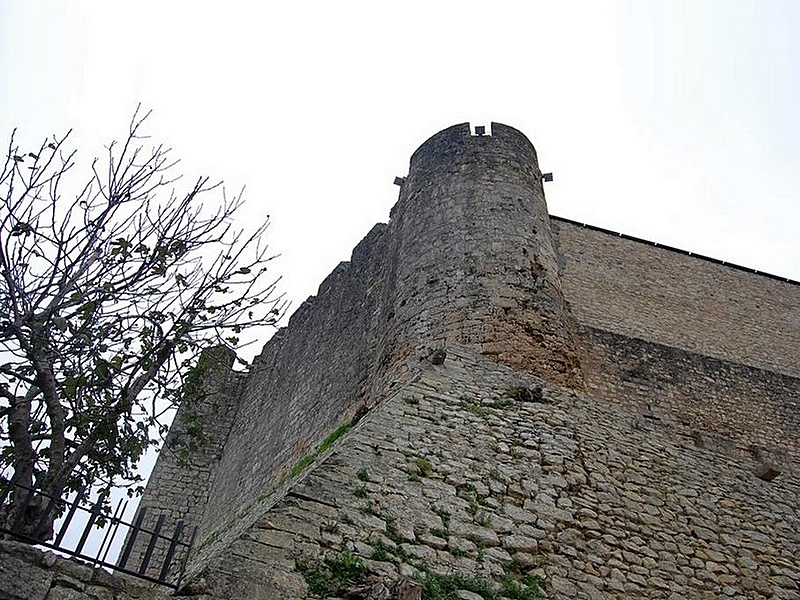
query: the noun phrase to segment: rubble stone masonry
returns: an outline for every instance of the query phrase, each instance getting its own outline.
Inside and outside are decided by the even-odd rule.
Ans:
[[[436,133],[415,152],[388,224],[378,224],[268,343],[247,375],[220,369],[208,380],[209,407],[182,408],[170,435],[182,439],[189,414],[207,415],[218,443],[186,467],[172,453],[162,452],[142,505],[200,525],[188,572],[189,593],[215,598],[315,598],[308,575],[341,556],[363,567],[363,597],[382,598],[418,597],[424,581],[452,576],[462,583],[457,598],[560,598],[603,599],[800,598],[800,479],[800,288],[797,284],[548,215],[535,149],[521,132],[495,122],[487,135],[475,135],[466,123]],[[353,428],[329,448],[321,441],[347,423]]]
[[[406,577],[418,582],[437,575],[466,574],[499,590],[503,581],[541,581],[547,598],[590,600],[605,599],[800,599],[800,511],[800,480],[795,473],[784,473],[769,483],[756,475],[760,464],[754,456],[732,457],[677,434],[669,423],[630,412],[486,360],[465,347],[450,346],[443,365],[428,365],[421,374],[371,412],[327,457],[292,486],[246,534],[230,545],[221,560],[202,574],[200,591],[226,598],[316,598],[303,575],[324,561],[346,554],[360,559],[370,575],[366,581],[391,582]],[[540,389],[542,395],[520,396],[518,389]],[[482,598],[465,590],[460,598]]]
[[[257,358],[229,415],[230,432],[213,473],[198,478],[208,491],[192,573],[213,573],[215,560],[234,561],[230,548],[260,531],[265,513],[273,523],[279,497],[293,494],[292,472],[335,427],[388,408],[380,406],[451,346],[547,383],[559,401],[547,408],[525,407],[461,425],[464,449],[455,454],[441,480],[478,477],[488,487],[487,472],[503,473],[504,492],[482,496],[503,528],[485,532],[483,559],[503,564],[509,554],[538,565],[538,573],[564,585],[564,597],[591,584],[600,597],[643,597],[641,589],[757,592],[761,570],[796,579],[780,570],[798,541],[782,523],[797,520],[796,481],[800,424],[800,285],[564,220],[548,217],[535,149],[519,131],[494,123],[489,135],[473,135],[467,123],[440,131],[415,151],[388,224],[377,224],[354,250],[350,261],[339,265]],[[418,422],[393,413],[394,442],[406,440],[408,453],[421,443],[426,457],[451,451],[445,415],[455,409],[465,419],[460,386],[472,386],[465,394],[484,402],[490,393],[464,369],[448,383],[447,399],[423,394],[429,411],[442,411],[437,433],[418,439]],[[417,551],[443,568],[491,568],[475,557],[467,535],[450,531],[445,542],[434,541]],[[419,501],[391,470],[382,476],[381,511],[388,513]],[[524,488],[528,450],[545,472],[557,465],[560,483],[551,488],[550,475],[535,485],[549,489],[544,495]],[[344,497],[361,484],[348,477],[315,491],[340,518]],[[784,558],[746,571],[747,588],[734,570],[766,549],[752,547],[751,533]],[[161,476],[149,485],[148,499],[180,506],[181,487]],[[449,501],[455,514],[465,501],[456,484]],[[334,548],[321,533],[312,541],[320,551]],[[719,522],[721,508],[748,507]],[[745,552],[730,546],[739,535],[749,539]],[[689,538],[695,517],[706,538]],[[574,524],[591,515],[593,534]],[[548,509],[571,512],[563,525]],[[460,545],[448,563],[449,535]],[[534,539],[524,551],[514,545],[517,538]],[[359,536],[344,537],[346,544],[368,543]],[[755,476],[756,472],[778,477],[771,484]],[[526,446],[527,431],[541,442]],[[409,409],[397,398],[391,410]],[[753,524],[767,518],[769,532]],[[431,529],[446,529],[431,517]],[[579,452],[578,436],[589,445]]]
[[[494,123],[491,136],[474,136],[465,123],[437,133],[415,152],[388,225],[377,225],[354,250],[350,262],[340,264],[320,286],[319,292],[298,309],[285,329],[268,342],[249,375],[210,492],[200,531],[200,542],[234,518],[247,519],[247,509],[281,481],[333,429],[369,408],[381,394],[413,374],[418,363],[439,346],[462,342],[502,362],[536,372],[550,380],[570,386],[581,385],[574,323],[564,300],[535,151],[529,141],[515,129]]]

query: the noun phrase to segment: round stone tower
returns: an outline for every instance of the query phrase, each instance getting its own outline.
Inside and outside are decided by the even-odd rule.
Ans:
[[[540,172],[534,147],[520,131],[494,122],[489,135],[472,135],[469,124],[458,124],[433,135],[412,155],[408,177],[402,182],[399,200],[391,214],[393,252],[390,327],[396,329],[397,343],[417,353],[454,342],[470,345],[492,358],[559,383],[574,386],[579,384],[580,376],[572,319],[562,293]]]

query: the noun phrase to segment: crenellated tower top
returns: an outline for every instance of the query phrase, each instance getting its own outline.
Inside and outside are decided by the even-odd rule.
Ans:
[[[446,128],[425,141],[411,157],[409,174],[401,183],[400,199],[392,212],[392,239],[396,249],[393,286],[396,303],[392,312],[397,345],[424,347],[458,342],[470,345],[487,355],[561,383],[575,385],[580,379],[570,314],[563,296],[536,151],[525,135],[510,126],[492,122],[490,133],[465,123]]]

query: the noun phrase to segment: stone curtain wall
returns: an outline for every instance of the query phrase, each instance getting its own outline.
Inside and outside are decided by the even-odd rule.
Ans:
[[[575,317],[584,325],[697,353],[796,377],[800,377],[800,284],[778,280],[581,226],[553,218],[553,226],[560,263],[564,292]]]
[[[548,599],[800,599],[798,474],[785,472],[769,483],[754,476],[757,461],[733,458],[678,437],[669,424],[644,418],[638,413],[544,384],[541,403],[510,399],[520,385],[535,387],[543,382],[482,359],[464,347],[450,347],[443,366],[429,366],[420,377],[366,416],[326,461],[315,468],[213,566],[204,573],[205,591],[230,598],[313,598],[301,573],[344,551],[361,558],[370,575],[387,583],[402,576],[425,578],[426,574],[457,575],[498,587],[503,580],[537,576],[544,581]]]
[[[782,471],[791,469],[800,474],[800,379],[777,373],[587,327],[582,338],[582,361],[587,392],[592,398],[668,425],[674,433],[688,443],[714,448],[733,457],[749,460],[757,459]]]
[[[350,262],[341,264],[320,286],[318,294],[304,303],[292,317],[287,327],[267,343],[260,357],[256,359],[242,395],[230,438],[211,490],[202,528],[200,543],[208,535],[242,514],[252,504],[290,474],[293,467],[339,425],[352,419],[359,408],[364,405],[374,361],[383,312],[381,294],[385,271],[384,266],[385,226],[376,226],[354,251]]]
[[[642,415],[648,413],[671,424],[679,434],[702,444],[713,445],[735,457],[751,453],[780,468],[798,468],[800,452],[800,284],[749,272],[561,220],[552,220],[565,296],[581,326],[581,362],[587,390],[592,396]]]
[[[466,123],[435,134],[415,152],[388,225],[378,224],[354,250],[351,261],[340,264],[265,347],[235,399],[231,396],[219,428],[231,431],[221,453],[197,472],[179,471],[168,456],[146,492],[157,509],[175,506],[201,521],[202,566],[212,564],[218,550],[225,581],[251,576],[248,566],[235,566],[257,544],[280,548],[291,529],[277,528],[272,543],[252,539],[289,508],[293,523],[330,515],[330,510],[301,502],[310,488],[262,518],[292,471],[335,428],[367,413],[371,424],[387,418],[395,444],[433,456],[450,448],[444,428],[419,438],[409,398],[374,407],[428,364],[435,350],[462,343],[464,368],[439,382],[440,390],[418,389],[419,405],[460,422],[464,439],[455,457],[475,456],[475,460],[451,465],[489,477],[472,447],[487,451],[487,464],[504,474],[509,492],[471,498],[514,532],[493,529],[498,541],[465,544],[476,531],[453,530],[454,547],[435,540],[406,540],[422,558],[471,559],[484,570],[486,556],[502,566],[507,555],[546,554],[552,570],[538,571],[566,590],[589,590],[589,583],[613,597],[634,597],[641,587],[709,593],[733,588],[716,563],[732,564],[754,580],[780,576],[786,549],[798,550],[774,516],[797,518],[786,506],[785,495],[797,487],[789,473],[796,455],[800,287],[555,220],[551,232],[534,148],[521,132],[493,123],[491,136],[474,136]],[[565,388],[550,392],[557,405],[520,407],[491,419],[491,427],[467,416],[484,409],[469,406],[523,376],[467,357],[470,351]],[[689,566],[666,538],[688,535],[674,523],[691,521],[698,485],[713,475],[722,481],[708,502],[721,503],[729,489],[746,508],[709,527],[704,507],[701,526],[717,533],[715,539],[684,539],[697,561]],[[579,506],[596,514],[591,528],[573,525],[589,513],[570,512],[570,519],[549,518],[545,546],[516,546],[515,540],[552,508],[532,487],[522,501],[517,495],[530,458],[548,475],[538,483],[557,510]],[[747,522],[760,502],[779,507],[766,520],[778,537],[773,562],[749,562],[763,540],[719,562],[718,547],[736,538],[731,523],[749,533],[762,529]],[[750,477],[763,447],[789,469],[771,484]],[[550,473],[573,474],[574,461],[614,479],[588,487],[578,479],[552,483]],[[650,539],[624,520],[642,514],[669,520],[650,530],[663,547],[649,547]],[[422,488],[402,484],[400,496],[391,492],[397,465],[387,465],[386,491],[401,510]],[[337,509],[342,489],[322,482],[320,503]],[[615,464],[575,452],[578,434],[594,442],[593,456],[614,456]],[[293,587],[297,585],[296,558],[282,553],[281,568]],[[254,523],[260,523],[228,553],[223,546]],[[681,487],[663,509],[653,498],[670,494],[671,480]],[[333,547],[320,532],[308,551]],[[472,508],[457,484],[442,489],[460,499]],[[181,499],[183,477],[188,477],[189,505]],[[562,389],[588,389],[588,396],[574,397]],[[612,570],[600,566],[613,559],[625,564]],[[591,577],[617,580],[601,588]],[[630,486],[634,502],[616,488]],[[343,470],[360,464],[357,452]],[[627,469],[637,478],[629,485]]]

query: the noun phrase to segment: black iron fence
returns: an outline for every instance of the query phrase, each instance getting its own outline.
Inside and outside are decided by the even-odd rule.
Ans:
[[[79,489],[75,496],[67,499],[53,497],[34,486],[23,486],[13,479],[0,483],[0,533],[33,544],[53,549],[59,552],[86,560],[94,565],[108,568],[177,589],[181,583],[186,563],[196,532],[196,528],[188,528],[182,520],[177,520],[169,535],[166,515],[158,515],[151,529],[142,526],[147,510],[140,508],[133,524],[122,519],[129,501],[118,500],[112,512],[108,492],[103,492],[93,499],[86,488]],[[161,560],[151,562],[156,546],[166,549]],[[111,548],[120,547],[120,540],[124,540],[117,561]]]

